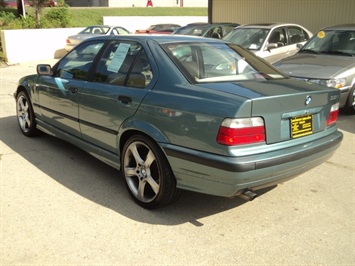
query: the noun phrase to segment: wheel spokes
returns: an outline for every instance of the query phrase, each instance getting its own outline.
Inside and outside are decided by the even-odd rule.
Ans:
[[[29,111],[29,107],[28,103],[24,97],[20,97],[18,101],[18,118],[20,126],[21,129],[25,132],[27,132],[29,129],[31,125],[31,123]]]
[[[150,186],[156,195],[159,191],[159,187],[160,188],[159,184],[150,176],[147,177],[147,182]]]
[[[156,179],[152,176],[152,172],[158,175],[159,171],[152,171],[151,167],[155,167],[156,163],[156,158],[153,151],[147,146],[143,143],[137,142],[133,142],[127,149],[125,156],[125,160],[124,171],[127,183],[133,195],[139,200],[143,202],[148,202],[152,201],[156,197],[158,193],[160,188],[159,184],[156,180],[159,180],[159,176],[156,176]]]

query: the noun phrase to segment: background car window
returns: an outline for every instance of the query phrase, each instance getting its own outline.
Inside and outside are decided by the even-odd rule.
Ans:
[[[244,29],[242,28],[238,28],[240,29],[235,29],[225,36],[224,40],[240,45],[245,48],[251,50],[260,50],[262,46],[269,31],[268,29],[248,28]]]
[[[55,76],[63,78],[71,78],[75,79],[86,80],[88,76],[89,71],[96,56],[100,50],[103,45],[104,41],[97,41],[95,42],[85,43],[81,45],[72,50],[59,64],[55,73]]]
[[[306,41],[309,39],[309,35],[302,29],[298,27],[288,27],[289,34],[290,38],[290,44],[293,44]]]
[[[102,82],[116,85],[136,87],[144,88],[149,84],[153,77],[150,64],[145,52],[141,45],[136,43],[116,42],[112,42],[106,49],[98,64],[93,80],[95,82]]]
[[[128,32],[123,29],[119,27],[115,27],[117,28],[113,28],[110,34],[115,35],[126,34],[130,33]]]
[[[284,28],[279,28],[272,31],[270,36],[268,40],[269,45],[270,44],[272,43],[276,43],[278,47],[281,47],[286,45],[287,43],[286,37],[286,33]]]
[[[84,29],[84,30],[79,33],[80,34],[106,34],[110,28],[105,26],[91,26],[93,27],[88,27]]]
[[[330,50],[330,51],[335,52],[350,52],[354,53],[355,47],[355,32],[347,31],[340,31],[335,33],[332,39]]]

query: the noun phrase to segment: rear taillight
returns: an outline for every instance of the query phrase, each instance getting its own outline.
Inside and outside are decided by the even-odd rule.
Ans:
[[[66,43],[69,44],[70,44],[70,40],[68,39],[66,39]]]
[[[263,142],[265,141],[265,128],[263,119],[260,117],[255,117],[251,118],[247,118],[233,119],[228,118],[223,121],[221,127],[220,125],[219,131],[217,137],[217,142],[220,144],[230,146],[248,144]]]
[[[327,126],[329,126],[333,124],[337,121],[339,110],[339,103],[335,103],[337,104],[332,105],[329,116],[327,122]]]

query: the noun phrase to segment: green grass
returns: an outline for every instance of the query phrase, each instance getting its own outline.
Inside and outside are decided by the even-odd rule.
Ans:
[[[79,27],[86,26],[94,24],[102,24],[103,20],[102,21],[103,16],[207,16],[207,8],[70,8],[71,20],[71,26]]]
[[[82,27],[95,24],[103,24],[103,16],[208,16],[208,8],[187,8],[175,7],[169,8],[165,7],[143,8],[102,8],[86,7],[80,8],[76,7],[74,8],[69,8],[70,18],[70,25],[67,25],[67,27]],[[34,10],[31,6],[26,8],[26,13],[34,17]],[[12,12],[16,14],[16,9],[2,9],[3,11],[8,12]],[[50,8],[43,8],[41,16],[43,16],[47,13]]]

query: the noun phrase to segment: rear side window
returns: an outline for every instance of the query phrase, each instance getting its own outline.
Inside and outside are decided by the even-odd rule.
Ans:
[[[296,27],[288,27],[289,34],[290,38],[290,43],[293,44],[306,41],[309,39],[309,36],[306,31],[305,32],[302,28]]]
[[[132,42],[118,42],[116,41],[109,44],[98,63],[93,80],[95,82],[100,82],[115,85],[144,88],[149,84],[153,77],[149,61],[144,50],[140,44]]]
[[[126,34],[130,33],[125,30],[119,27],[115,27],[117,28],[113,28],[111,34],[112,35],[116,35]]]

